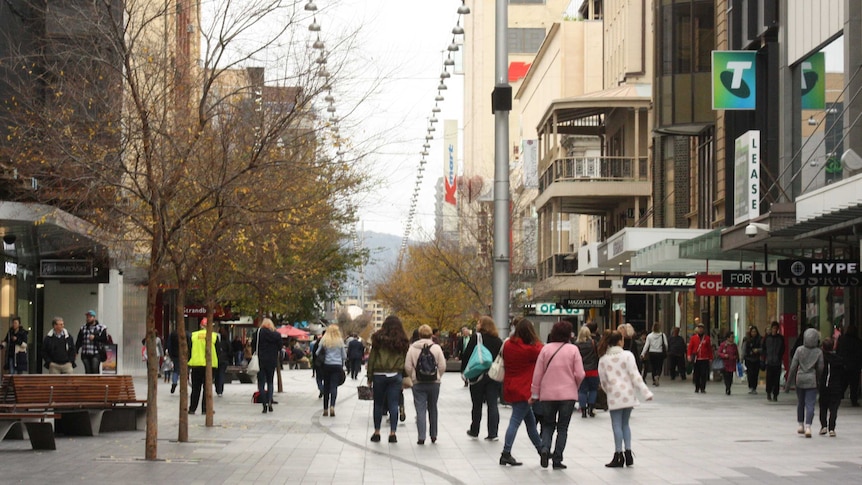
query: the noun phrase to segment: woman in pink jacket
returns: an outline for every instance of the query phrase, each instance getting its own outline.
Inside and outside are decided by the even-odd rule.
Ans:
[[[541,437],[540,463],[543,468],[548,468],[549,455],[553,458],[553,469],[567,469],[562,462],[567,439],[568,428],[578,395],[578,390],[585,376],[582,359],[578,347],[570,343],[572,332],[572,324],[563,320],[555,323],[548,338],[548,344],[543,347],[538,357],[532,379],[530,404],[540,400],[543,411],[543,421]],[[550,454],[551,442],[556,428],[557,436],[553,454]]]
[[[624,341],[622,334],[618,331],[613,331],[600,347],[599,372],[600,383],[607,395],[608,407],[611,418],[615,447],[615,453],[612,461],[605,466],[610,467],[633,466],[633,459],[631,448],[631,433],[629,422],[632,410],[638,403],[635,393],[635,387],[648,402],[654,396],[642,379],[633,354],[623,349]],[[623,442],[626,446],[623,453]]]

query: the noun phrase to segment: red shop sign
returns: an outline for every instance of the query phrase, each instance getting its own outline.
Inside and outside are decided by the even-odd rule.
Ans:
[[[699,296],[766,296],[766,288],[751,288],[729,287],[724,287],[722,283],[722,276],[719,274],[704,274],[702,275],[696,275],[695,293]]]

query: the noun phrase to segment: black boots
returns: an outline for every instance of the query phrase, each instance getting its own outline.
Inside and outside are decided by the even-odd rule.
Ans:
[[[590,418],[596,417],[594,412],[595,406],[593,405],[589,405],[588,410],[588,414]]]
[[[625,463],[625,458],[623,452],[615,452],[613,458],[610,463],[609,463],[604,466],[611,468],[616,468],[623,467]]]
[[[523,463],[516,461],[510,452],[502,452],[499,462],[500,465],[521,466]]]
[[[587,418],[587,411],[588,413],[587,407],[581,407],[581,410],[582,418]]]
[[[267,413],[268,411],[268,405],[265,403],[263,403],[262,406],[262,413]]]
[[[633,465],[633,455],[631,450],[625,450],[624,455],[625,460],[625,464],[628,468],[629,467]]]

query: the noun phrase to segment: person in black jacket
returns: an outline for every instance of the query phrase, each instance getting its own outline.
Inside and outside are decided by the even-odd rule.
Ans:
[[[215,382],[216,396],[222,397],[224,390],[224,386],[226,378],[226,371],[231,353],[231,345],[228,333],[227,328],[221,326],[216,337],[216,346],[218,365]]]
[[[780,326],[777,321],[773,321],[770,326],[770,334],[763,339],[762,353],[765,359],[766,373],[766,387],[767,399],[770,401],[777,401],[777,397],[780,389],[780,378],[782,361],[785,350],[785,339],[780,333]]]
[[[278,362],[278,357],[282,347],[282,342],[281,335],[275,329],[273,322],[268,318],[264,318],[258,331],[253,338],[252,343],[252,347],[257,352],[259,361],[260,369],[257,378],[260,402],[263,404],[262,413],[273,412],[273,395],[274,375]]]
[[[759,380],[759,373],[761,364],[762,348],[763,344],[762,339],[756,326],[752,325],[749,329],[748,335],[743,340],[742,346],[743,358],[746,370],[749,390],[749,394],[757,394],[757,388]]]
[[[860,374],[862,374],[862,341],[859,337],[857,327],[854,323],[849,323],[842,334],[838,339],[836,352],[843,360],[845,371],[844,391],[849,387],[850,393],[851,406],[856,407],[860,406],[859,400],[860,390]]]
[[[347,346],[348,371],[350,371],[350,375],[353,380],[356,380],[361,368],[361,363],[364,352],[364,346],[363,344],[356,334],[352,334]]]
[[[820,393],[819,408],[819,415],[821,426],[819,434],[824,435],[828,433],[831,438],[836,436],[835,429],[838,409],[845,390],[844,381],[845,369],[841,358],[834,350],[834,341],[830,338],[825,338],[822,343],[821,348],[824,359],[824,368],[822,376],[819,380]]]
[[[21,325],[21,319],[17,315],[11,318],[10,327],[4,340],[0,344],[0,348],[6,349],[6,357],[4,367],[10,374],[15,374],[26,373],[28,369],[27,346],[28,332]]]
[[[76,349],[74,340],[70,333],[65,329],[64,320],[62,317],[55,317],[52,321],[53,329],[48,333],[43,341],[42,353],[44,362],[44,367],[48,370],[48,374],[72,374],[73,370],[76,366]]]
[[[679,327],[675,327],[672,331],[672,335],[668,340],[668,354],[671,380],[674,380],[678,374],[684,382],[686,379],[686,343],[685,338],[679,335],[680,331]]]
[[[93,310],[88,310],[85,315],[86,323],[80,328],[76,343],[78,352],[84,365],[85,373],[90,374],[100,374],[100,362],[99,353],[103,345],[107,343],[107,334],[106,327],[101,324],[96,318],[96,312]]]
[[[474,438],[478,438],[482,414],[482,404],[486,405],[488,409],[488,421],[487,425],[488,435],[485,440],[494,441],[498,440],[499,415],[498,404],[501,392],[501,383],[494,381],[485,373],[470,382],[470,391],[472,403],[472,419],[470,427],[467,431],[468,435]],[[483,316],[478,319],[476,333],[482,335],[482,343],[491,352],[491,360],[495,359],[502,347],[502,341],[499,337],[495,323],[491,317]],[[463,373],[471,356],[477,345],[477,335],[473,335],[463,351],[461,361],[461,372]]]

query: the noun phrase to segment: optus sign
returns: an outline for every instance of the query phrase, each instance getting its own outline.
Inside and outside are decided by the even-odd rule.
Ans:
[[[554,303],[548,302],[550,303],[535,303],[534,306],[535,315],[580,315],[583,311],[579,309],[569,309],[563,308]]]
[[[754,110],[756,106],[756,72],[755,68],[756,62],[756,51],[712,51],[712,87],[713,109],[718,110]]]
[[[697,296],[766,296],[766,288],[750,287],[746,288],[742,287],[725,287],[722,282],[722,275],[696,275],[696,281],[695,292]]]

